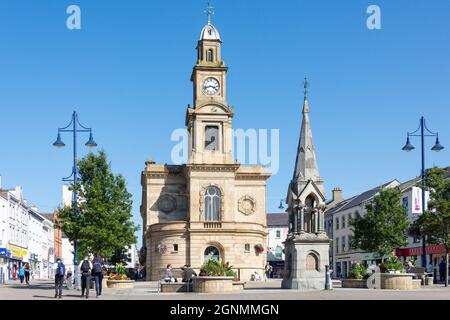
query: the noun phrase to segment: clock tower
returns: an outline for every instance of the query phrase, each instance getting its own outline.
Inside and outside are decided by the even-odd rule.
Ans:
[[[232,145],[232,127],[233,109],[228,105],[226,95],[226,80],[227,68],[221,57],[222,40],[218,31],[211,21],[212,8],[208,6],[208,19],[201,32],[197,45],[197,60],[193,69],[191,79],[193,86],[193,104],[186,109],[185,124],[189,133],[189,148],[187,164],[159,164],[151,160],[147,161],[141,175],[142,195],[141,215],[143,219],[144,241],[146,252],[146,264],[147,280],[159,280],[163,275],[167,265],[172,264],[175,269],[188,263],[198,273],[203,265],[211,259],[225,261],[232,266],[237,278],[248,282],[255,271],[263,275],[267,257],[264,248],[267,241],[266,200],[266,185],[270,175],[266,167],[255,165],[242,165],[234,160]]]
[[[232,125],[233,109],[227,104],[226,93],[226,78],[227,68],[224,61],[221,58],[221,47],[222,43],[220,35],[218,31],[211,22],[212,7],[208,7],[208,21],[201,31],[200,38],[197,44],[197,62],[192,71],[191,80],[193,84],[193,107],[188,107],[186,115],[186,124],[189,134],[189,152],[188,163],[193,164],[207,163],[214,164],[234,164],[232,148]]]

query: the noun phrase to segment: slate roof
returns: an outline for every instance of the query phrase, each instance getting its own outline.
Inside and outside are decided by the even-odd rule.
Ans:
[[[387,186],[396,181],[398,182],[397,180],[393,180],[364,192],[351,198],[345,200],[337,204],[337,205],[324,213],[328,215],[331,214],[360,205],[366,201],[374,197],[380,190],[381,189]]]
[[[283,226],[288,227],[289,225],[289,221],[288,214],[286,213],[268,213],[267,216],[267,225],[270,226]]]

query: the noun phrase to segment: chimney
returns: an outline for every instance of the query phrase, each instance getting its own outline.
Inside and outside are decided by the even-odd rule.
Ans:
[[[342,193],[342,189],[338,187],[336,187],[332,190],[333,198],[333,203],[338,203],[343,201]]]

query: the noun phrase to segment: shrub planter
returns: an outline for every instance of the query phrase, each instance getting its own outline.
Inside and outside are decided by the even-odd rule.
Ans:
[[[192,278],[192,286],[193,292],[202,293],[207,293],[226,292],[233,291],[233,281],[234,277],[229,277],[221,276],[223,277],[205,276],[198,276]]]
[[[134,280],[107,280],[107,286],[108,288],[119,289],[125,289],[134,288]]]
[[[404,290],[413,290],[413,278],[412,274],[402,273],[381,273],[380,275],[381,285],[381,289]]]
[[[341,280],[342,288],[368,288],[366,279],[343,279]]]

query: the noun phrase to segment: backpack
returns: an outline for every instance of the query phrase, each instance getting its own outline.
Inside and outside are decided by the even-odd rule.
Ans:
[[[99,261],[95,261],[93,265],[93,269],[94,273],[102,273],[102,267],[100,262]]]
[[[64,276],[64,264],[60,262],[61,263],[58,263],[56,270],[56,275],[59,276]]]
[[[90,270],[90,266],[89,261],[85,260],[82,263],[81,267],[81,271],[84,273],[88,273]]]

